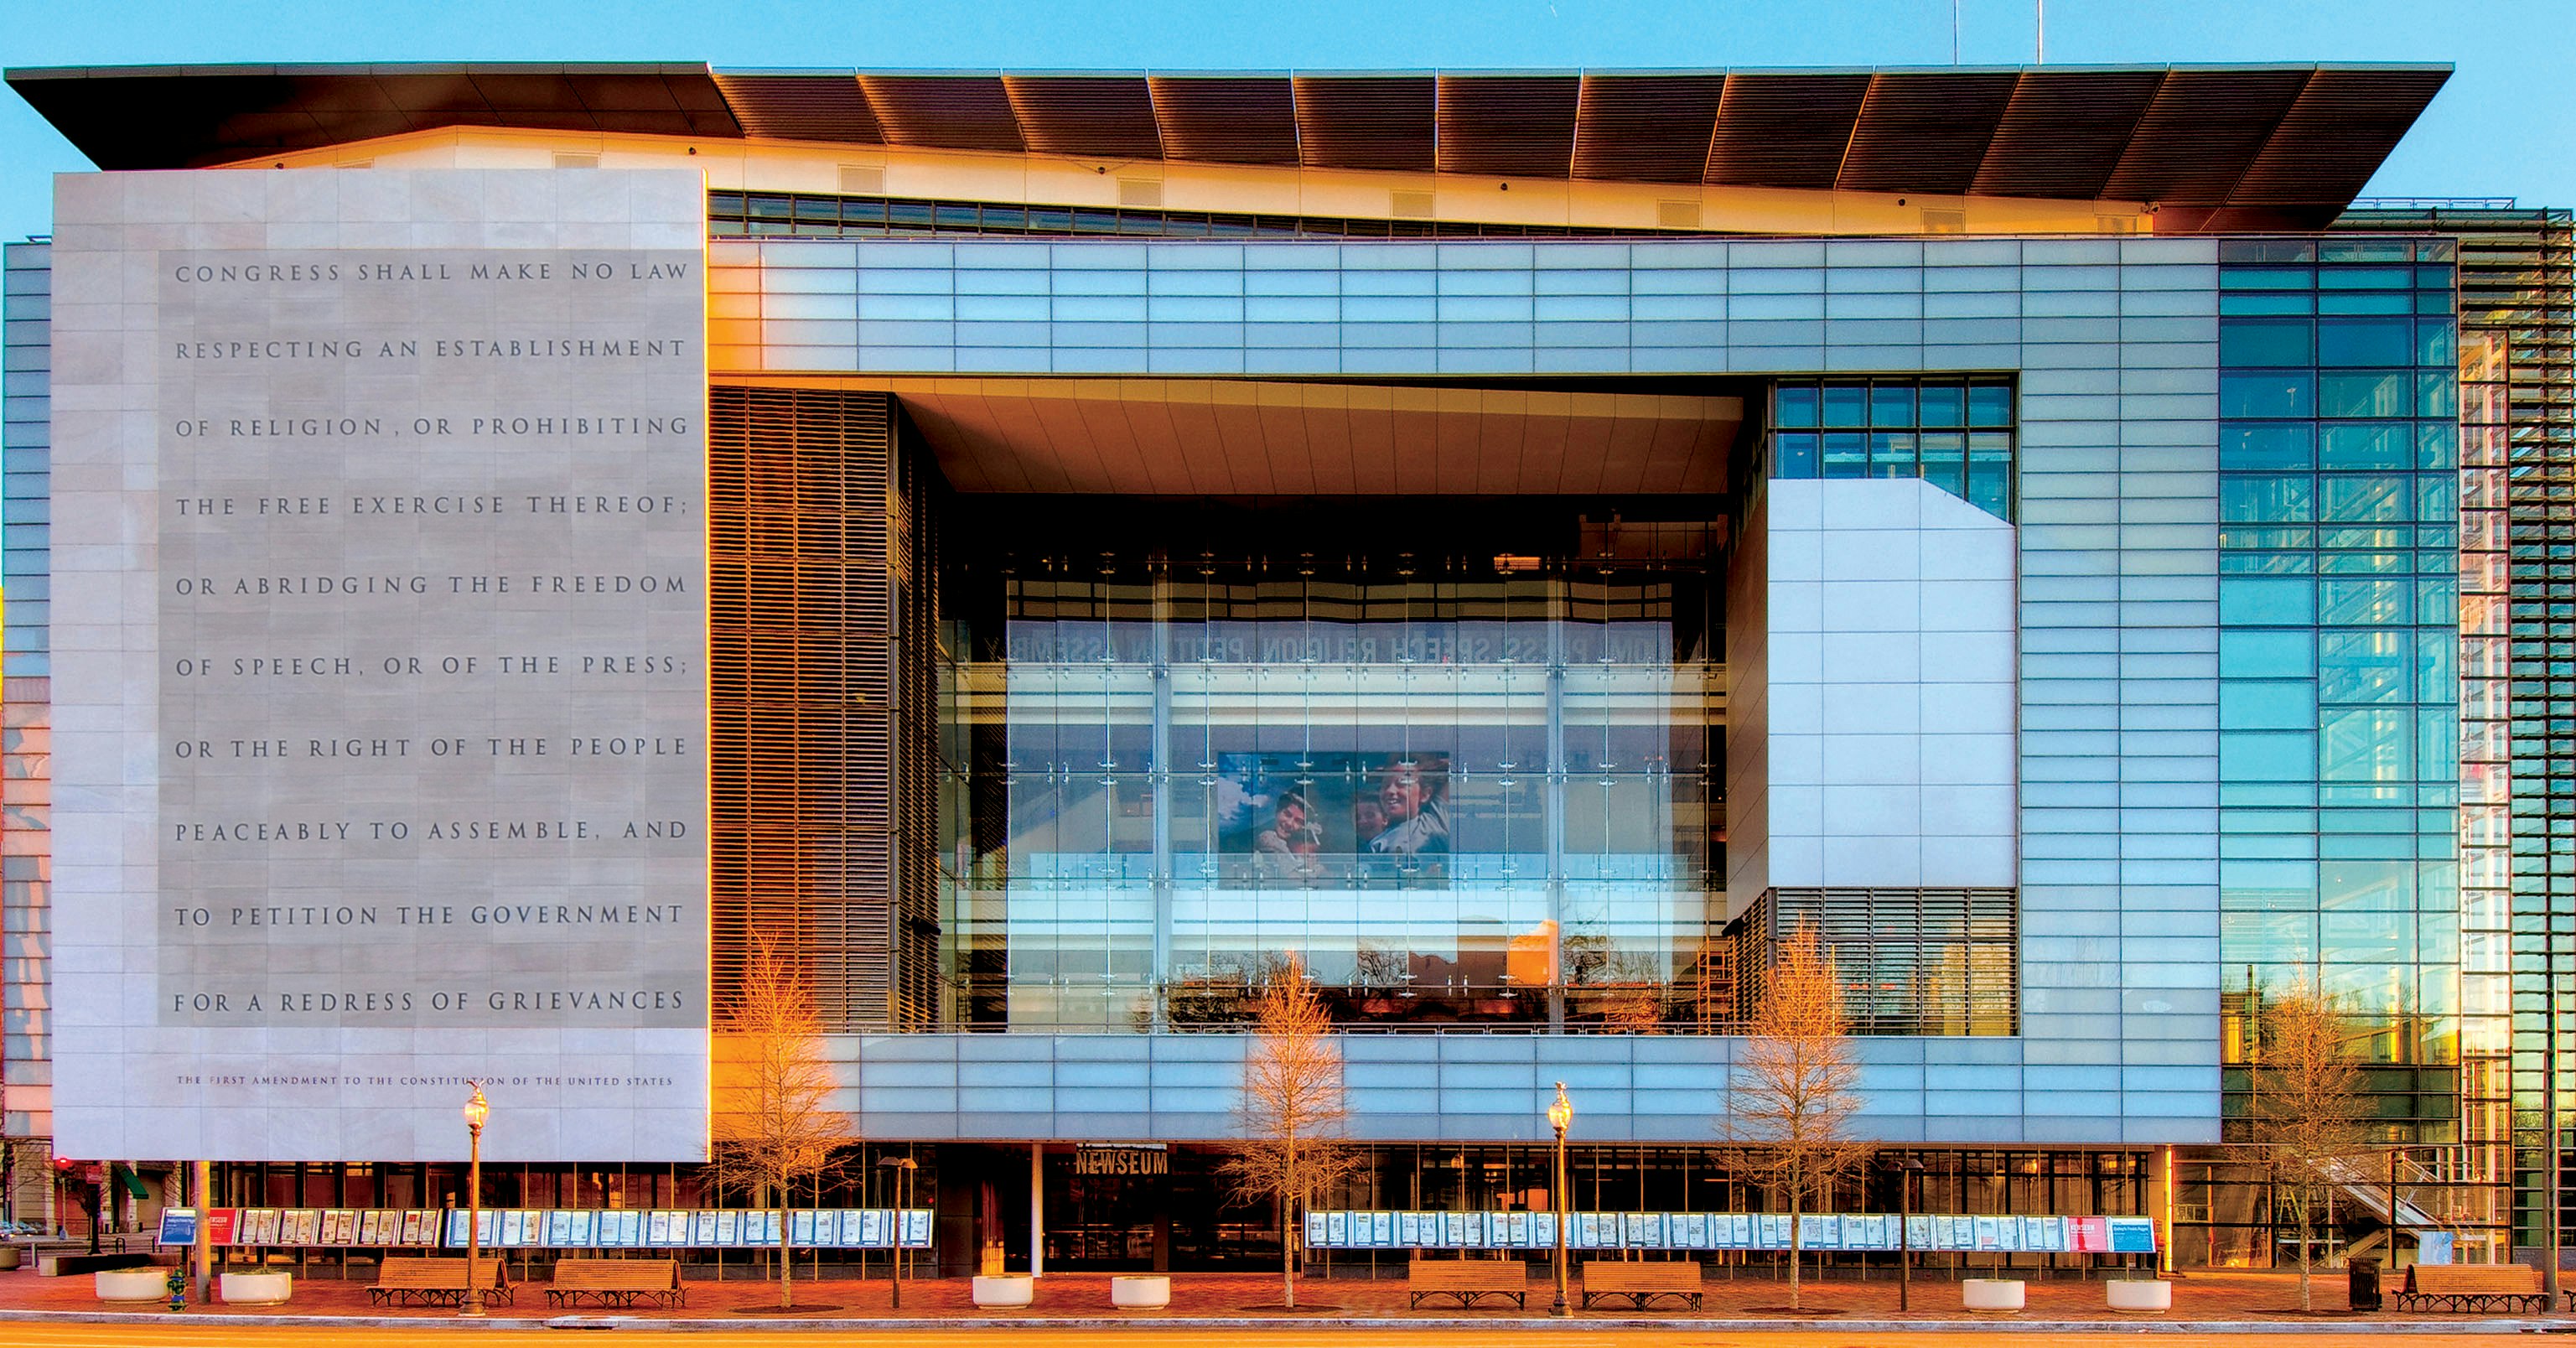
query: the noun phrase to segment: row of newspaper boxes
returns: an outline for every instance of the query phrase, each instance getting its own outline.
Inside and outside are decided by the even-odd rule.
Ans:
[[[760,1248],[778,1245],[780,1213],[760,1210],[619,1210],[495,1209],[480,1211],[477,1241],[486,1248],[601,1249],[632,1248]],[[204,1213],[207,1239],[214,1246],[408,1247],[461,1248],[468,1246],[467,1210],[397,1210],[217,1208]],[[933,1241],[930,1210],[814,1209],[786,1213],[790,1244],[800,1247],[853,1248],[929,1247]],[[188,1246],[196,1240],[197,1212],[175,1208],[164,1213],[159,1243]]]
[[[1798,1216],[1799,1245],[1806,1250],[1911,1250],[1941,1252],[2151,1254],[2157,1250],[2157,1226],[2152,1218],[2093,1216],[1936,1215],[1907,1217],[1902,1233],[1893,1214]],[[1549,1249],[1556,1243],[1556,1214],[1530,1212],[1309,1211],[1306,1215],[1305,1243],[1314,1249]],[[1566,1243],[1573,1249],[1786,1250],[1791,1247],[1789,1218],[1786,1214],[1585,1212],[1571,1214]]]

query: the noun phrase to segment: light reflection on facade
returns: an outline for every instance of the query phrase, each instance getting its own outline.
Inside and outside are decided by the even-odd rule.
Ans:
[[[979,892],[957,946],[1003,955],[1001,1012],[1012,1029],[1186,1029],[1229,1018],[1229,990],[1292,951],[1336,994],[1336,1013],[1350,1022],[1567,1024],[1605,1015],[1598,987],[1651,988],[1660,1004],[1716,936],[1708,765],[1723,678],[1708,646],[1705,586],[1688,574],[1499,575],[1485,557],[1406,557],[1414,577],[1292,563],[1265,573],[1239,567],[1131,565],[1099,579],[1007,579],[1004,659],[965,672],[967,718],[999,717],[1005,727],[1009,861],[997,916]]]

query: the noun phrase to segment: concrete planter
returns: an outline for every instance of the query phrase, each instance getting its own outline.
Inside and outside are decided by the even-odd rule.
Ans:
[[[1033,1304],[1034,1279],[1026,1275],[1000,1275],[996,1276],[978,1276],[972,1279],[972,1300],[978,1309],[1028,1308]]]
[[[228,1305],[270,1305],[285,1304],[291,1296],[292,1273],[225,1272],[218,1276],[221,1300]]]
[[[15,1270],[22,1266],[24,1251],[21,1247],[14,1245],[0,1246],[0,1270]]]
[[[1170,1300],[1170,1278],[1160,1275],[1118,1276],[1111,1279],[1112,1306],[1121,1309],[1160,1309],[1168,1307]]]
[[[2021,1280],[1966,1279],[1961,1282],[1964,1308],[1973,1311],[2019,1311],[2025,1308],[2026,1284]]]
[[[95,1293],[99,1300],[111,1302],[149,1302],[166,1301],[169,1295],[166,1280],[166,1271],[156,1267],[94,1272],[93,1276]]]
[[[2104,1282],[2108,1308],[2115,1311],[2139,1313],[2165,1313],[2172,1308],[2172,1282],[2152,1279],[2123,1279]]]

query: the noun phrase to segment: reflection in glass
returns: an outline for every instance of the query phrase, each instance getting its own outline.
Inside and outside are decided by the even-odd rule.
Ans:
[[[2374,1136],[2387,1141],[2447,1141],[2461,1136],[2452,1071],[2471,1042],[2462,1020],[2464,959],[2485,936],[2462,928],[2457,772],[2460,750],[2457,604],[2461,513],[2452,323],[2413,315],[2448,313],[2448,294],[2408,294],[2414,243],[2378,239],[2318,244],[2318,267],[2222,265],[2220,418],[2220,776],[2222,1027],[2230,1118],[2242,1118],[2254,1086],[2248,1030],[2275,994],[2302,984],[2335,999],[2369,1075]]]
[[[1786,479],[1919,478],[2000,518],[2014,517],[2013,387],[1998,378],[1965,382],[1885,377],[1867,383],[1781,381],[1772,388],[1773,422],[1779,428],[1805,428],[1820,420],[1827,429],[1821,437],[1802,429],[1776,429],[1771,436],[1771,476]],[[1962,425],[1981,429],[1962,435]]]
[[[1699,568],[1498,573],[1490,551],[1470,565],[1352,559],[1159,565],[1113,557],[1071,568],[1010,558],[950,578],[947,600],[983,616],[958,682],[977,693],[951,713],[961,736],[984,741],[1005,788],[966,806],[953,922],[943,929],[965,1028],[1089,1031],[1238,1029],[1249,1017],[1249,988],[1290,954],[1321,984],[1337,1020],[1358,1025],[1661,1026],[1697,1015],[1733,1017],[1694,991],[1716,933],[1718,802],[1711,780],[1723,670],[1713,660],[1714,598]]]

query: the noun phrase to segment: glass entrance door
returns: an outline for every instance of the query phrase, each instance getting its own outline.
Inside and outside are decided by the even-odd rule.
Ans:
[[[1083,1148],[1047,1157],[1045,1211],[1047,1266],[1051,1269],[1127,1272],[1158,1271],[1167,1268],[1171,1240],[1168,1153],[1158,1148]]]

